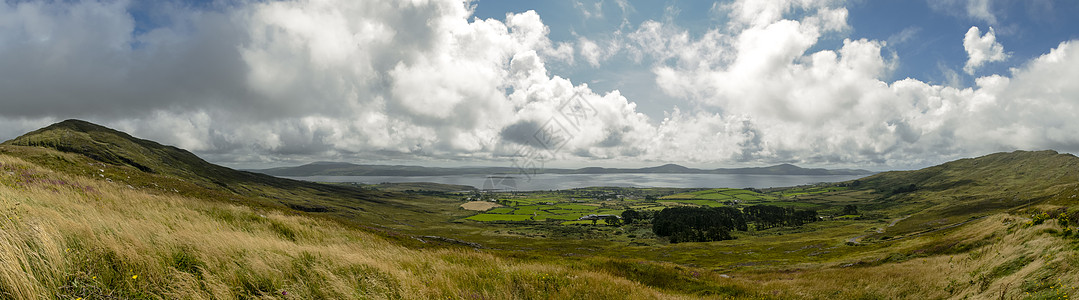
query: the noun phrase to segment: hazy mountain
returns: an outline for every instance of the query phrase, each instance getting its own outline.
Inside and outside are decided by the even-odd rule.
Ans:
[[[588,200],[608,194],[604,188],[529,193],[454,193],[457,187],[404,184],[387,187],[399,193],[349,185],[325,185],[238,171],[208,163],[189,152],[82,121],[67,120],[0,144],[0,252],[15,263],[0,265],[0,289],[7,299],[69,298],[254,298],[280,295],[301,298],[441,298],[446,295],[467,298],[474,289],[496,298],[573,298],[582,294],[605,298],[690,298],[708,296],[751,299],[772,298],[926,298],[1056,295],[1061,282],[1076,282],[1074,221],[1079,191],[1079,157],[1050,151],[997,153],[913,171],[886,172],[846,182],[758,191],[726,189],[618,189],[621,199]],[[478,199],[559,201],[564,198],[623,207],[668,201],[717,205],[715,191],[735,192],[762,205],[815,208],[828,218],[812,226],[758,229],[733,241],[673,244],[650,235],[647,223],[621,226],[564,225],[562,219],[488,223],[465,220],[479,212],[462,209],[461,203]],[[656,173],[721,172],[668,165],[640,169],[584,168],[565,172],[649,172]],[[499,213],[525,208],[535,217],[543,205],[567,211],[602,207],[571,203],[515,206],[504,201]],[[729,172],[807,172],[794,165],[722,170]],[[361,165],[321,163],[306,165],[310,170],[346,172]],[[687,198],[654,200],[624,192],[679,193]],[[845,206],[857,206],[858,216],[837,214]],[[390,165],[403,174],[428,168]],[[435,168],[444,172],[461,172],[454,168]]]
[[[294,167],[283,167],[250,171],[277,176],[430,176],[463,175],[513,174],[522,171],[511,167],[470,167],[452,168],[399,165],[377,165],[330,162],[318,162]],[[766,167],[736,168],[704,169],[690,168],[675,164],[667,164],[662,166],[639,168],[616,168],[588,167],[576,169],[562,169],[556,168],[538,169],[535,173],[558,174],[711,174],[791,175],[867,175],[875,173],[868,170],[804,168],[789,164],[784,164]]]

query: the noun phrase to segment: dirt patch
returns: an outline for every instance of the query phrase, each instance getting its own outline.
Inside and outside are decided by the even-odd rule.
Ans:
[[[463,208],[467,210],[480,211],[486,211],[490,209],[498,207],[502,207],[502,205],[496,203],[484,201],[472,201],[459,205]]]

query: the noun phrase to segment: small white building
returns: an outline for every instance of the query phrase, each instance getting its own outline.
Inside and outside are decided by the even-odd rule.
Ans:
[[[616,218],[621,219],[621,217],[617,215],[609,214],[588,214],[590,215],[583,216],[578,219],[579,220],[600,220],[605,219],[612,216]]]

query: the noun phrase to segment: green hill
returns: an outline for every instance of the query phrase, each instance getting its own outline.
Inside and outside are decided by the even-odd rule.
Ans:
[[[335,299],[346,298],[403,299],[667,299],[676,298],[799,299],[931,299],[952,298],[1061,299],[1074,294],[1079,277],[1079,243],[1074,222],[1079,219],[1079,158],[1050,151],[998,153],[914,171],[887,172],[848,182],[763,190],[595,188],[524,193],[457,192],[458,187],[415,184],[368,186],[311,183],[234,170],[208,163],[189,152],[82,121],[67,120],[0,144],[0,262],[0,298],[7,299]],[[801,226],[738,231],[734,240],[700,243],[671,243],[650,233],[647,220],[619,227],[567,222],[547,216],[547,221],[482,222],[467,219],[481,213],[460,208],[466,201],[491,198],[508,204],[483,214],[538,217],[549,210],[618,213],[622,208],[673,205],[772,205],[816,210],[826,219]]]
[[[33,146],[54,149],[65,152],[81,154],[98,161],[110,164],[131,166],[145,172],[168,174],[182,177],[203,176],[213,174],[222,177],[236,174],[225,168],[208,163],[188,151],[171,146],[165,146],[152,141],[135,138],[125,133],[84,121],[72,119],[60,122],[26,134],[4,143],[8,145]]]
[[[963,159],[915,171],[889,172],[878,174],[859,180],[864,188],[872,188],[879,196],[877,205],[899,209],[903,215],[912,215],[892,231],[902,233],[923,230],[933,225],[926,225],[934,222],[944,224],[1007,210],[1041,204],[1057,204],[1068,203],[1064,197],[1073,195],[1070,191],[1079,186],[1079,158],[1069,154],[1061,154],[1054,151],[1017,151],[1009,153],[997,153],[975,158]]]
[[[1007,191],[1013,194],[1022,194],[1026,197],[1043,197],[1056,186],[1073,184],[1079,181],[1079,158],[1069,154],[1062,154],[1049,150],[1032,152],[1028,151],[1017,151],[1009,153],[997,153],[975,158],[962,159],[919,170],[911,171],[885,172],[860,180],[868,186],[886,192],[899,194],[916,191],[948,191],[954,193],[971,193],[997,197],[1000,191]],[[904,188],[912,184],[914,188]]]
[[[581,270],[559,265],[504,258],[468,248],[436,246],[441,240],[424,237],[421,242],[412,237],[361,227],[287,209],[250,205],[249,199],[223,193],[208,193],[193,197],[146,187],[133,187],[118,180],[113,165],[102,166],[104,177],[61,172],[18,158],[26,156],[89,164],[88,158],[48,149],[29,149],[8,145],[0,146],[0,263],[0,299],[435,299],[479,297],[490,299],[535,298],[571,298],[582,293],[604,298],[660,298],[661,292],[603,272]]]
[[[209,163],[185,150],[134,137],[122,132],[80,120],[67,120],[26,134],[1,144],[0,152],[59,171],[74,175],[89,175],[158,193],[176,194],[210,200],[220,201],[321,215],[364,226],[378,226],[395,223],[399,217],[427,220],[432,210],[429,205],[443,200],[411,194],[387,192],[346,185],[323,184],[280,178],[262,174],[235,170]],[[72,155],[57,155],[45,149],[58,151]]]
[[[67,120],[26,134],[3,143],[3,145],[38,147],[82,155],[101,163],[117,166],[128,166],[145,173],[174,177],[195,182],[205,187],[223,188],[242,194],[250,192],[244,186],[255,184],[281,188],[308,188],[329,189],[334,192],[346,191],[335,187],[313,185],[305,182],[278,178],[262,174],[235,170],[209,163],[185,150],[134,137],[122,132],[80,120]],[[361,193],[353,193],[359,198],[370,198]]]

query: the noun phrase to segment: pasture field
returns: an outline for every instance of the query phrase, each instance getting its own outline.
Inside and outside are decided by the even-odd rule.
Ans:
[[[557,191],[484,193],[457,186],[420,183],[371,185],[307,183],[236,171],[207,163],[187,152],[77,121],[67,121],[0,145],[0,262],[0,299],[544,299],[998,299],[1065,299],[1076,294],[1079,271],[1079,236],[1075,233],[1079,212],[1079,157],[1049,151],[1001,153],[956,161],[916,171],[887,172],[848,182],[760,190],[599,187]],[[739,208],[759,204],[816,210],[822,220],[806,224],[732,232],[733,240],[677,244],[652,233],[650,214],[670,206],[730,206]],[[647,215],[636,222],[577,221],[584,214],[618,214],[628,208]],[[461,206],[471,202],[485,204],[481,212]]]
[[[889,227],[889,223],[904,216],[890,207],[866,205],[878,195],[862,190],[852,190],[828,184],[759,191],[747,189],[678,189],[590,188],[569,190],[524,192],[459,193],[455,196],[465,200],[481,198],[505,206],[461,217],[453,222],[460,226],[430,233],[436,235],[453,234],[498,249],[519,249],[525,243],[529,252],[551,255],[598,255],[606,257],[620,257],[688,265],[705,265],[726,270],[765,270],[798,263],[828,263],[860,253],[875,251],[887,246],[879,243],[869,243],[852,247],[848,242],[850,238],[871,236]],[[761,204],[817,211],[823,220],[798,227],[782,227],[733,233],[736,240],[705,243],[672,244],[654,234],[648,221],[608,225],[605,220],[579,220],[582,216],[611,214],[620,215],[629,208],[648,215],[668,207],[683,206],[710,207],[731,206],[741,208]],[[866,213],[856,216],[839,216],[841,209],[847,204],[855,204]],[[567,254],[562,249],[577,249]]]
[[[724,202],[729,202],[733,200],[750,201],[758,201],[775,200],[774,196],[744,189],[718,188],[720,189],[708,189],[675,194],[662,197],[662,199],[693,200],[712,200]]]
[[[826,212],[837,211],[844,203],[843,199],[862,201],[865,197],[846,188],[829,185],[818,185],[760,191],[745,189],[719,188],[715,189],[666,189],[604,188],[600,187],[555,191],[517,192],[489,192],[479,196],[480,192],[459,193],[458,196],[467,199],[487,199],[491,204],[503,205],[461,219],[482,222],[550,222],[564,225],[591,224],[591,221],[576,222],[579,218],[592,214],[602,215],[609,214],[619,215],[626,210],[649,211],[658,211],[664,208],[679,206],[712,207],[730,206],[741,207],[762,204]]]
[[[530,215],[525,215],[503,214],[492,214],[482,213],[467,218],[465,219],[480,221],[522,221],[529,220],[533,217]]]

